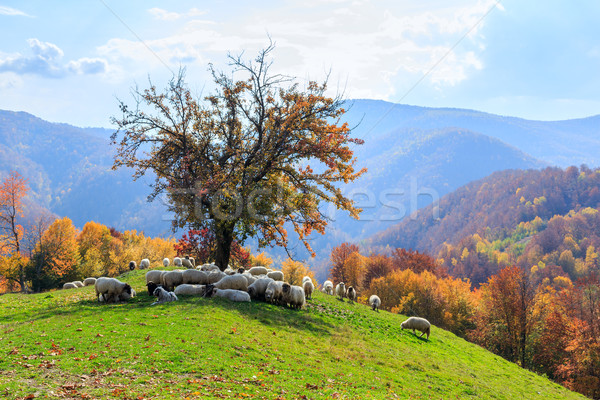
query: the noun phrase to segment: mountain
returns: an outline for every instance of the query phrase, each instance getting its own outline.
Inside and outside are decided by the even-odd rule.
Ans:
[[[123,169],[111,171],[113,151],[109,144],[110,130],[95,128],[79,128],[65,124],[50,123],[23,112],[0,111],[0,171],[4,176],[11,170],[15,170],[28,179],[28,184],[31,188],[30,197],[37,206],[48,209],[57,214],[70,217],[77,226],[81,227],[88,221],[92,220],[121,229],[132,229],[143,230],[152,235],[167,234],[169,230],[169,222],[161,219],[165,209],[159,204],[147,204],[145,200],[150,191],[148,183],[152,180],[147,178],[132,182],[132,170]]]
[[[436,210],[433,204],[421,209],[414,218],[409,218],[371,237],[368,241],[370,247],[377,249],[402,247],[428,252],[441,261],[452,275],[471,279],[476,284],[483,282],[502,267],[511,264],[517,264],[528,269],[535,265],[545,270],[543,274],[555,276],[567,275],[574,281],[600,268],[596,251],[600,246],[600,169],[570,167],[564,170],[554,167],[541,170],[509,170],[496,172],[483,179],[472,182],[441,198]]]

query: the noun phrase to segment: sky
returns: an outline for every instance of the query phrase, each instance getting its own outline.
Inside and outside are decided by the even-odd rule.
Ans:
[[[468,108],[496,114],[539,120],[555,120],[577,118],[600,114],[600,4],[597,0],[566,1],[478,0],[338,0],[268,1],[210,0],[198,1],[108,0],[14,1],[0,0],[0,109],[29,112],[46,120],[76,125],[112,128],[110,117],[118,115],[118,99],[132,104],[131,90],[136,86],[146,88],[150,81],[162,88],[181,67],[186,68],[186,81],[198,97],[211,92],[210,62],[219,70],[228,70],[227,53],[251,59],[272,40],[275,44],[272,71],[295,77],[302,84],[312,80],[321,81],[328,77],[331,94],[342,93],[349,99],[367,98],[428,107]]]

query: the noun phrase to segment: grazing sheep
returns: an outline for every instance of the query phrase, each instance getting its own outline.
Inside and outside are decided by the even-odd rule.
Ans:
[[[161,285],[152,281],[149,281],[146,285],[148,290],[148,294],[149,296],[153,296],[154,295],[154,291],[158,286],[162,287]]]
[[[425,333],[427,335],[427,339],[429,339],[430,331],[431,326],[428,320],[418,317],[411,317],[401,323],[401,329],[412,329],[414,334],[416,335],[415,329],[423,333],[418,337],[422,337]]]
[[[214,287],[210,287],[213,285],[208,285],[206,289],[206,293],[205,297],[213,297],[215,296],[225,298],[231,301],[238,302],[251,302],[250,296],[247,292],[239,290],[231,289],[219,289]]]
[[[112,300],[112,301],[116,302],[124,291],[130,295],[132,294],[132,289],[130,285],[126,283],[122,282],[115,278],[102,277],[97,279],[95,283],[95,287],[96,297],[102,295],[105,301],[108,303]]]
[[[304,276],[302,280],[302,284],[307,281],[312,281],[312,279],[308,276]]]
[[[336,295],[340,297],[339,298],[342,302],[343,300],[344,295],[345,297],[346,291],[345,284],[342,282],[341,282],[336,285],[335,290]]]
[[[333,295],[333,284],[330,280],[326,280],[323,284],[322,291],[323,289],[323,292],[329,295]]]
[[[381,302],[380,298],[376,295],[371,295],[369,299],[369,303],[373,310],[378,312],[381,304]]]
[[[206,286],[205,285],[185,284],[180,284],[174,291],[175,295],[199,296],[203,296],[205,294],[205,290]]]
[[[261,300],[265,298],[265,292],[270,282],[275,281],[271,278],[267,277],[267,278],[258,279],[254,282],[248,286],[247,291],[252,299],[261,299]]]
[[[182,266],[189,269],[195,268],[194,264],[193,264],[189,258],[190,257],[186,257],[181,260],[182,262]]]
[[[309,280],[304,280],[302,286],[306,296],[306,299],[312,299],[312,294],[314,290],[314,285],[311,279],[307,277],[308,279]]]
[[[139,269],[148,269],[150,267],[150,263],[149,259],[142,259],[140,263]]]
[[[76,287],[80,288],[78,287],[84,287],[84,286],[83,282],[79,281],[74,281],[72,282]]]
[[[145,276],[146,280],[147,283],[151,281],[156,283],[160,283],[161,281],[161,274],[165,271],[159,270],[151,270],[147,272],[146,272]]]
[[[84,286],[90,286],[95,284],[96,280],[96,278],[91,277],[87,277],[83,282]]]
[[[303,307],[305,303],[305,294],[303,288],[299,286],[294,285],[290,285],[287,283],[282,283],[282,300],[284,304],[288,304],[291,308],[295,309],[299,309]]]
[[[207,264],[203,264],[200,268],[201,271],[205,271],[209,272],[216,271],[220,271],[219,267],[213,263],[209,263]]]
[[[170,264],[170,259],[168,258],[164,258],[163,261],[163,265],[164,267],[168,267]]]
[[[72,282],[68,282],[63,285],[63,289],[74,289],[78,287]]]
[[[208,280],[208,274],[207,272],[194,269],[187,269],[182,272],[182,280],[183,278],[182,284],[206,284]]]
[[[130,271],[136,270],[134,269],[137,267],[137,263],[134,261],[130,261],[128,265]]]
[[[169,271],[161,275],[161,283],[164,288],[168,291],[172,291],[176,286],[183,283],[183,270],[175,270]]]
[[[182,259],[178,257],[175,257],[173,260],[173,265],[177,267],[182,267]]]
[[[253,275],[267,275],[268,271],[266,267],[261,266],[257,266],[249,269],[248,272]]]
[[[251,274],[246,271],[241,274],[239,274],[247,278],[248,284],[252,284],[257,280],[259,279],[259,276],[255,276]]]
[[[351,303],[353,303],[357,298],[357,293],[353,286],[349,286],[346,294]]]
[[[218,282],[214,283],[214,287],[220,289],[231,289],[247,291],[248,287],[248,281],[245,276],[238,274],[234,275],[226,275],[221,279]]]
[[[277,304],[281,301],[282,293],[282,288],[283,282],[279,281],[272,281],[267,285],[267,289],[265,291],[265,300],[271,303]]]
[[[213,271],[207,274],[207,283],[209,284],[213,284],[220,281],[222,279],[227,275],[223,272],[219,270],[215,271]]]
[[[159,286],[160,287],[157,287],[153,293],[153,295],[157,297],[157,301],[151,304],[152,305],[161,304],[163,303],[177,301],[178,299],[175,293],[171,291],[168,291],[163,288]]]
[[[284,273],[281,271],[271,271],[267,273],[267,277],[277,281],[284,281]]]

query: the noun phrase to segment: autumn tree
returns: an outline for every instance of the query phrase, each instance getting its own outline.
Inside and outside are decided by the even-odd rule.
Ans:
[[[173,78],[162,94],[152,83],[148,89],[134,91],[135,105],[131,107],[120,101],[121,117],[112,118],[118,129],[111,138],[117,147],[113,168],[124,166],[135,169],[134,178],[138,178],[150,171],[156,175],[150,200],[165,192],[170,200],[170,211],[175,212],[174,227],[207,228],[214,232],[216,243],[215,263],[222,269],[227,268],[231,245],[235,238],[242,242],[249,236],[257,237],[259,246],[274,245],[288,247],[287,227],[291,227],[307,248],[312,251],[306,239],[313,231],[323,234],[327,221],[320,208],[322,202],[330,202],[357,218],[360,210],[354,207],[354,202],[343,195],[341,185],[356,180],[365,170],[355,171],[352,146],[363,141],[352,138],[349,126],[338,121],[344,112],[342,97],[327,97],[327,83],[309,82],[303,89],[293,78],[271,73],[273,43],[260,52],[253,62],[229,55],[231,73],[219,71],[211,65],[210,69],[216,89],[214,93],[202,99],[195,99],[185,82],[183,70]]]
[[[27,262],[22,253],[22,240],[26,231],[17,219],[24,217],[22,200],[29,190],[25,180],[17,172],[13,171],[2,183],[0,186],[0,254],[3,258],[0,263],[0,268],[3,276],[7,279],[18,283],[22,291],[27,291],[25,266]]]
[[[347,269],[350,259],[353,253],[358,253],[360,248],[356,245],[345,242],[340,245],[333,248],[330,255],[330,261],[332,266],[330,272],[331,277],[336,284],[340,282],[345,282],[348,280],[349,276]]]
[[[315,278],[313,273],[308,266],[301,262],[293,260],[290,257],[283,262],[281,267],[287,282],[291,285],[301,285],[303,280],[304,276],[308,276],[315,282]]]
[[[187,255],[195,257],[197,265],[215,261],[217,245],[214,231],[206,228],[198,230],[190,230],[181,237],[173,247],[179,257]],[[231,244],[230,253],[230,260],[233,265],[237,267],[248,267],[251,265],[250,252],[244,248],[234,239]]]

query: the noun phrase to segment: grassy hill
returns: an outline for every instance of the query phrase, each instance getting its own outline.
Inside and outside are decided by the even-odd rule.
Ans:
[[[127,304],[99,305],[94,299],[93,287],[31,295],[12,294],[0,296],[0,397],[10,399],[56,398],[149,399],[175,398],[180,399],[232,398],[283,399],[311,398],[386,399],[468,398],[477,399],[575,399],[583,397],[500,358],[443,330],[433,327],[430,341],[425,341],[399,328],[403,317],[385,312],[376,313],[363,305],[344,303],[318,292],[305,310],[297,311],[258,302],[240,304],[218,299],[182,298],[179,302],[151,307],[152,299],[144,292]],[[144,286],[143,271],[135,271],[121,277],[141,293]]]

